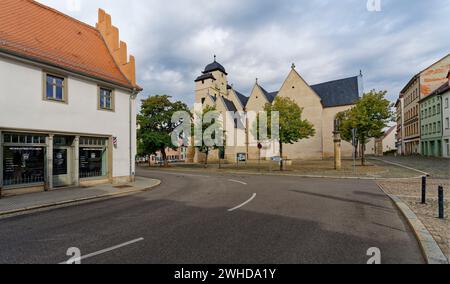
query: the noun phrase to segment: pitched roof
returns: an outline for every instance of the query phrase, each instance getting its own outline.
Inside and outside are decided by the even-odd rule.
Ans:
[[[121,71],[110,52],[99,30],[53,9],[31,0],[0,0],[0,52],[6,53],[21,57],[83,75],[129,88],[139,87],[132,84]]]
[[[267,96],[270,102],[270,103],[274,103],[273,102],[278,95],[278,92],[270,92],[272,93],[268,93]]]
[[[426,68],[422,70],[411,78],[410,80],[400,92],[401,94],[406,92],[408,88],[412,85],[414,81],[418,79],[422,74],[423,73],[438,63],[439,63],[448,57],[450,57],[450,54],[447,54],[442,58],[432,64]]]
[[[278,94],[278,92],[269,92],[267,91],[262,87],[258,85],[260,87],[264,94],[267,100],[271,103],[273,103],[273,102]]]
[[[426,97],[422,98],[419,102],[422,102],[428,100],[433,97],[443,94],[448,91],[450,90],[450,83],[448,82],[447,82],[441,86]]]
[[[332,81],[310,86],[319,95],[322,100],[324,107],[335,107],[340,106],[351,105],[355,103],[359,98],[359,87],[358,76],[353,77]]]
[[[244,95],[239,92],[235,90],[234,91],[236,94],[239,100],[244,107],[246,107],[247,104],[249,100],[249,97],[244,96]]]
[[[203,81],[209,79],[216,80],[214,76],[210,73],[205,73],[207,74],[204,74],[196,78],[195,82]]]
[[[227,111],[237,112],[237,109],[233,102],[227,99],[222,96],[220,97],[222,98],[225,105],[227,109]]]

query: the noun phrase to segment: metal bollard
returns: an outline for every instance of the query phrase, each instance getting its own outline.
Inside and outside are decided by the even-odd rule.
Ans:
[[[422,204],[426,204],[426,192],[427,178],[428,177],[424,176],[422,178]]]
[[[445,218],[444,205],[444,190],[442,186],[439,186],[438,192],[439,206],[439,219],[443,219]]]

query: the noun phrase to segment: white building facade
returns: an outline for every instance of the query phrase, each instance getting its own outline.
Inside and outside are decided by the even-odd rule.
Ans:
[[[127,59],[126,50],[119,50],[127,63],[117,61],[108,42],[105,38],[104,27],[99,27],[106,18],[107,26],[111,28],[109,15],[100,10],[98,28],[91,27],[56,11],[32,1],[22,1],[4,0],[0,6],[0,55],[0,191],[2,195],[15,194],[22,191],[51,190],[55,188],[103,183],[120,183],[133,181],[135,171],[136,139],[136,96],[141,89],[135,84],[134,58]],[[34,32],[37,42],[30,42],[20,34],[27,34],[27,30],[12,18],[7,17],[8,9],[13,9],[15,5],[21,5],[23,16],[31,20],[28,24],[40,31]],[[59,50],[53,50],[40,40],[50,35],[57,37],[63,32],[67,39]],[[45,18],[52,19],[55,27],[49,27]]]

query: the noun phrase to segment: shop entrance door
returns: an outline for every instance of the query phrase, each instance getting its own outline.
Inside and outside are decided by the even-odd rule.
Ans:
[[[54,148],[53,153],[53,183],[55,187],[61,187],[68,186],[72,184],[72,166],[73,156],[71,147],[63,147],[59,146]]]

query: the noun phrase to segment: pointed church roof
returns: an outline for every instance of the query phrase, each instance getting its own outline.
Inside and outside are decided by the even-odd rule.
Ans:
[[[216,71],[220,71],[226,75],[228,75],[224,67],[214,59],[214,62],[209,64],[206,66],[204,72],[203,70],[203,74],[210,73]]]
[[[310,86],[320,97],[322,101],[324,107],[335,107],[340,106],[351,105],[355,103],[360,97],[359,86],[359,76],[352,77],[338,80],[323,83]]]

